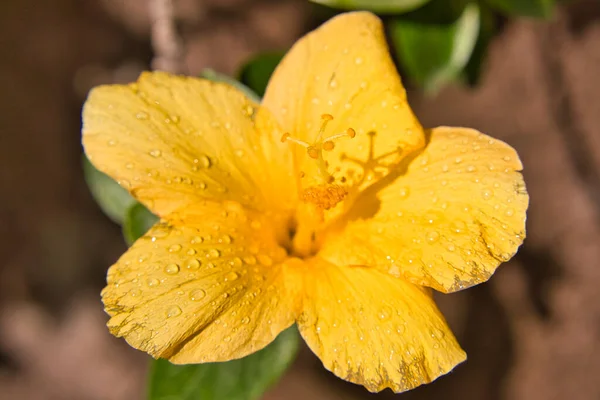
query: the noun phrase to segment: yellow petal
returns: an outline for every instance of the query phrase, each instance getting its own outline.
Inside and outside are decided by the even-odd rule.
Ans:
[[[302,313],[298,321],[300,332],[312,350],[319,356],[325,367],[343,379],[362,385],[373,392],[389,388],[396,392],[402,392],[432,381],[466,359],[465,355],[427,291],[403,280],[369,268],[357,266],[338,267],[316,258],[311,268],[305,275],[305,294]]]
[[[102,293],[105,308],[111,318],[107,324],[114,335],[124,337],[130,345],[155,357],[166,358],[175,363],[192,363],[224,361],[245,356],[266,346],[283,330],[292,324],[297,314],[296,295],[286,284],[285,268],[281,264],[286,256],[284,250],[276,245],[273,232],[265,218],[245,210],[235,203],[218,204],[208,203],[179,215],[181,219],[158,223],[109,269],[108,284]]]
[[[115,85],[98,87],[90,93],[83,112],[83,142],[87,155],[95,166],[115,179],[156,214],[163,216],[202,199],[235,200],[260,210],[291,203],[294,195],[295,185],[291,179],[292,169],[287,146],[273,139],[270,131],[277,130],[277,125],[267,112],[262,112],[259,120],[255,118],[258,106],[236,89],[228,85],[190,77],[176,76],[161,72],[142,73],[137,83],[129,85]]]
[[[406,94],[393,62],[390,58],[381,21],[373,14],[366,12],[342,13],[296,43],[275,71],[270,81],[262,104],[274,114],[282,128],[296,138],[310,143],[314,141],[322,123],[322,114],[328,114],[334,117],[328,123],[323,136],[339,134],[350,128],[355,130],[357,136],[352,139],[345,137],[335,141],[335,149],[323,154],[335,178],[347,177],[349,183],[360,184],[364,175],[373,175],[373,169],[383,169],[414,149],[422,146],[424,142],[422,129],[407,103]],[[297,166],[308,179],[316,173],[316,165],[303,147],[295,146]],[[343,157],[350,157],[367,164],[362,166]]]
[[[365,192],[348,218],[343,233],[338,236],[330,234],[320,255],[336,263],[370,265],[397,276],[402,276],[413,282],[445,292],[455,291],[486,281],[500,264],[513,256],[525,237],[525,223],[528,198],[521,172],[522,165],[516,152],[507,144],[471,129],[442,127],[431,130],[427,148],[409,164],[407,171],[398,170],[399,178],[377,191]]]

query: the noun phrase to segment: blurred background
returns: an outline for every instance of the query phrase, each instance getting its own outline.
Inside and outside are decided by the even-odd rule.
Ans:
[[[126,248],[120,228],[104,215],[94,201],[83,178],[80,110],[89,89],[97,84],[134,81],[140,71],[157,66],[197,75],[207,67],[235,77],[242,65],[259,53],[285,51],[296,39],[332,15],[332,10],[301,0],[175,0],[173,19],[178,35],[176,49],[165,47],[152,0],[1,0],[0,5],[0,333],[0,399],[40,399],[127,400],[144,398],[148,357],[108,334],[99,294],[104,285],[107,268]],[[490,282],[461,293],[439,297],[440,306],[469,356],[468,361],[432,384],[397,397],[404,399],[528,399],[600,399],[600,177],[600,2],[596,0],[562,2],[547,19],[493,15],[493,35],[486,36],[487,52],[478,53],[478,65],[465,67],[468,71],[432,85],[411,63],[401,61],[412,107],[425,126],[449,125],[473,127],[515,146],[525,164],[525,179],[531,196],[527,240],[515,258],[500,268]],[[322,368],[318,359],[304,346],[290,371],[264,398],[269,399],[392,399],[391,391],[374,395],[357,386],[343,382]],[[396,55],[403,57],[404,47],[393,48]]]

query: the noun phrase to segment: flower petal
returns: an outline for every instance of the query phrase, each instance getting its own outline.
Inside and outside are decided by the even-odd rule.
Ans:
[[[95,166],[115,179],[156,214],[163,216],[202,199],[238,200],[259,210],[289,204],[295,193],[295,185],[291,178],[292,168],[287,147],[278,141],[272,139],[271,130],[277,131],[277,123],[267,112],[261,112],[260,118],[256,117],[258,106],[230,85],[189,77],[176,76],[161,72],[142,73],[136,84],[103,86],[92,90],[83,110],[83,143],[87,154]]]
[[[285,251],[276,245],[273,233],[267,220],[243,209],[238,203],[208,203],[200,207],[187,210],[176,219],[159,222],[109,269],[108,284],[102,293],[105,309],[111,318],[107,324],[114,335],[124,337],[129,344],[156,357],[166,358],[175,363],[192,363],[224,361],[245,356],[266,346],[283,330],[293,324],[297,308],[295,292],[286,285],[285,267],[281,265],[286,256]]]
[[[444,292],[452,292],[486,281],[500,264],[513,256],[525,237],[525,223],[528,198],[521,172],[522,165],[516,152],[507,144],[471,129],[442,127],[431,130],[429,143],[423,152],[413,160],[405,171],[398,170],[399,178],[377,191],[365,192],[363,198],[356,202],[355,212],[350,211],[343,234],[328,237],[320,255],[334,263],[370,265],[397,276],[402,276],[414,283],[431,287]]]
[[[405,91],[389,53],[381,21],[373,14],[366,12],[352,12],[335,17],[296,43],[275,71],[270,81],[262,104],[274,114],[284,130],[289,132],[292,136],[310,143],[315,140],[324,114],[330,114],[335,118],[328,123],[325,136],[342,133],[351,127],[356,133],[355,139],[343,138],[335,142],[335,150],[324,154],[332,172],[336,171],[334,177],[346,177],[351,184],[363,181],[361,177],[374,173],[371,167],[375,162],[380,167],[397,162],[401,157],[424,144],[424,137],[421,126],[408,105]],[[297,167],[308,175],[315,172],[311,170],[316,165],[301,147],[296,146]],[[348,158],[353,158],[368,166],[349,161]]]
[[[390,387],[394,392],[402,392],[432,381],[449,371],[466,358],[428,292],[399,278],[366,267],[356,266],[338,267],[323,260],[315,259],[311,269],[306,275],[303,311],[298,321],[300,332],[310,347],[319,357],[327,368],[341,378],[364,386],[373,393]]]

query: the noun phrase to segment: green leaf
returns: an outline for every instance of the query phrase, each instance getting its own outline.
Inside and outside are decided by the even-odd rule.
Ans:
[[[243,66],[239,74],[240,81],[246,85],[261,97],[264,96],[265,91],[270,78],[275,69],[283,57],[285,53],[278,52],[276,53],[267,53],[258,55],[254,57]]]
[[[127,211],[136,201],[130,194],[115,181],[107,175],[96,169],[84,155],[83,162],[84,178],[94,198],[100,207],[107,216],[116,223],[122,224]]]
[[[460,18],[453,23],[444,25],[423,23],[407,20],[396,19],[390,23],[391,37],[400,63],[411,79],[421,86],[427,91],[435,93],[444,85],[457,78],[466,66],[473,52],[479,34],[480,16],[478,6],[470,3],[464,10]]]
[[[128,210],[123,221],[123,235],[128,245],[131,246],[136,240],[142,236],[158,221],[158,217],[153,214],[144,206],[140,203],[135,202]]]
[[[276,383],[295,358],[299,344],[299,335],[296,327],[292,326],[283,332],[268,346],[262,350],[244,358],[227,362],[189,365],[175,365],[165,360],[160,359],[153,362],[150,377],[148,400],[252,400],[257,399],[270,387]]]
[[[200,73],[200,77],[213,81],[226,83],[236,88],[241,91],[251,100],[257,103],[260,103],[261,99],[254,91],[242,83],[233,78],[215,71],[211,69],[205,69]]]
[[[490,6],[505,14],[512,16],[522,16],[538,18],[549,18],[552,16],[556,1],[554,0],[486,0]]]
[[[328,6],[329,7],[348,10],[367,10],[382,14],[397,14],[407,12],[419,8],[431,0],[310,0],[316,3]]]

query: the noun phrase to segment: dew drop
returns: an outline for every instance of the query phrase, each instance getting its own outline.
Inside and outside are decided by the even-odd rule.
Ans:
[[[178,273],[180,269],[178,265],[173,263],[172,264],[168,264],[165,268],[165,273],[166,273],[170,275],[174,275]]]
[[[226,234],[219,239],[220,244],[221,243],[230,244],[232,241],[232,239],[230,235]]]
[[[193,244],[197,244],[202,243],[204,239],[200,236],[195,236],[191,239],[191,243]]]
[[[408,187],[404,187],[400,189],[399,194],[402,197],[406,197],[408,196],[410,192]]]
[[[247,264],[252,265],[256,264],[257,261],[255,256],[251,255],[243,257],[243,261]]]
[[[259,256],[258,254],[258,260],[262,265],[266,266],[270,266],[273,264],[273,260],[268,255],[264,254],[260,254]]]
[[[493,191],[489,189],[486,189],[482,191],[482,197],[487,200],[493,197],[494,193]]]
[[[200,261],[194,258],[187,261],[186,266],[189,269],[194,270],[199,268],[201,264]]]
[[[174,244],[169,247],[169,252],[173,253],[177,252],[181,250],[182,246],[178,244]]]
[[[244,317],[243,319],[242,317],[241,323],[244,324],[248,324],[250,322],[250,318],[248,317]]]
[[[233,281],[239,278],[239,274],[237,272],[233,271],[230,271],[225,277],[225,281]]]
[[[452,227],[454,231],[454,232],[459,233],[464,231],[466,227],[466,225],[463,221],[457,220],[452,223]]]
[[[155,278],[150,278],[147,280],[147,284],[149,287],[153,287],[158,285],[159,284],[159,280]]]
[[[199,162],[202,167],[206,168],[210,168],[212,164],[211,160],[208,156],[204,155],[199,158]]]
[[[156,149],[152,150],[151,150],[149,154],[153,157],[155,157],[156,158],[161,156],[162,152],[160,150]]]
[[[226,336],[223,340],[225,343],[226,341],[226,343],[231,341],[231,337],[230,336]]]
[[[198,301],[202,299],[206,296],[206,292],[204,290],[200,289],[197,289],[190,292],[190,299],[193,301]]]
[[[513,216],[514,214],[514,210],[512,208],[508,208],[505,212],[505,215],[509,217]]]
[[[232,266],[240,268],[243,264],[242,258],[236,257],[229,262],[229,264]]]
[[[167,318],[170,318],[179,316],[182,312],[181,308],[178,306],[172,306],[168,308],[167,313]]]
[[[432,243],[438,240],[439,237],[439,233],[435,231],[432,231],[427,234],[427,241],[431,243]]]
[[[214,258],[218,258],[221,254],[219,250],[217,249],[210,249],[207,255],[210,257]]]
[[[196,254],[196,250],[192,248],[191,248],[187,250],[186,254],[191,256]]]

